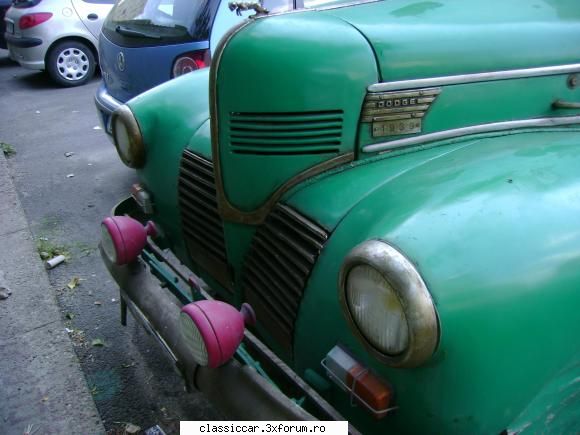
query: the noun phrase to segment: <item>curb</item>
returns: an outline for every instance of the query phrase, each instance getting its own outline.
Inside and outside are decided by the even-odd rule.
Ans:
[[[81,369],[71,341],[66,331],[56,298],[43,265],[36,252],[34,240],[10,175],[5,155],[0,151],[0,402],[0,427],[3,434],[35,433],[39,435],[47,433],[62,434],[104,434],[105,430]],[[7,296],[4,300],[1,293]]]

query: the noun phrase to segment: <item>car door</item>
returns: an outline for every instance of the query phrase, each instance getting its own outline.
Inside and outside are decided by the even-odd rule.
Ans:
[[[104,20],[109,12],[112,8],[116,0],[72,0],[72,3],[75,10],[83,23],[94,37],[98,38]]]

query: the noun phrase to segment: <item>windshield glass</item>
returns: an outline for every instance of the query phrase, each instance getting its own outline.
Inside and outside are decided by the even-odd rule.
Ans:
[[[153,45],[207,40],[213,11],[210,5],[212,0],[120,0],[110,12],[103,27],[103,31],[109,39],[120,45],[127,46],[134,46]]]

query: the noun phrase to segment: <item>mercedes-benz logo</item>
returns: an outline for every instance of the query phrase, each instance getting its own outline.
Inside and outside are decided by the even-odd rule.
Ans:
[[[117,56],[117,66],[119,70],[120,71],[124,71],[126,63],[125,62],[125,57],[123,53],[124,52],[119,52]]]

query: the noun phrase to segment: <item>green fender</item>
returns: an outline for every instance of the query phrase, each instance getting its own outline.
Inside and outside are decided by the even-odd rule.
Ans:
[[[530,131],[469,139],[357,165],[312,180],[289,196],[286,202],[333,231],[309,280],[295,330],[295,363],[299,372],[319,368],[321,359],[338,341],[346,345],[364,362],[394,385],[398,399],[398,412],[376,424],[364,411],[352,411],[342,391],[333,393],[347,415],[357,415],[364,431],[377,431],[377,425],[404,433],[499,433],[522,412],[546,382],[566,366],[578,361],[580,320],[580,188],[580,146],[577,129]],[[397,247],[416,265],[433,296],[441,323],[441,336],[438,350],[426,365],[412,369],[393,369],[379,362],[364,349],[351,333],[338,302],[338,274],[343,259],[353,247],[368,239],[382,239]]]
[[[180,258],[188,258],[183,244],[178,204],[177,189],[179,166],[182,153],[185,148],[199,137],[199,154],[209,150],[209,146],[203,146],[209,137],[209,112],[208,108],[209,72],[207,68],[190,73],[167,82],[136,97],[127,103],[137,120],[143,134],[146,158],[145,165],[137,171],[140,179],[152,196],[155,213],[151,217],[164,231],[164,235]],[[207,132],[207,138],[203,135]]]

